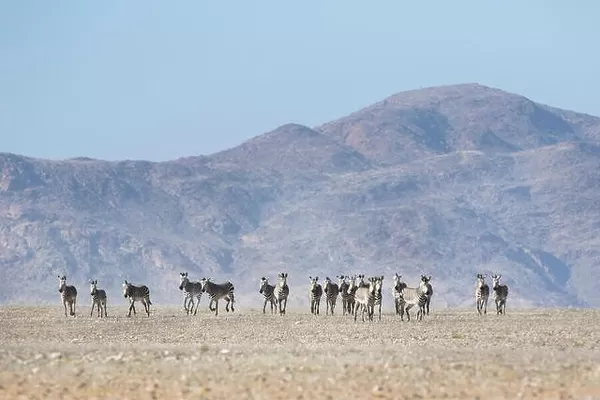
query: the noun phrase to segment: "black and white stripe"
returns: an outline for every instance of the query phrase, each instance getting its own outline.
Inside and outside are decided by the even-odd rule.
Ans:
[[[58,290],[61,295],[61,300],[64,306],[65,318],[67,315],[67,303],[69,306],[69,315],[74,316],[76,315],[76,303],[77,291],[75,286],[66,284],[67,277],[64,275],[62,276],[58,275],[59,281],[59,288]]]
[[[492,277],[493,283],[492,289],[493,291],[494,300],[496,304],[497,314],[505,314],[506,310],[506,302],[508,295],[508,286],[504,284],[500,284],[501,275],[494,274]]]
[[[136,286],[125,280],[123,284],[123,292],[125,298],[129,298],[130,304],[128,316],[129,318],[131,315],[131,311],[133,310],[135,316],[136,313],[135,307],[134,305],[136,301],[140,301],[144,306],[147,316],[150,316],[150,305],[152,304],[150,300],[150,292],[149,288],[145,285],[140,286]]]
[[[326,316],[331,310],[331,315],[334,315],[334,312],[337,301],[337,299],[339,292],[339,288],[338,284],[332,282],[330,278],[326,276],[324,283],[323,290],[325,294],[326,306]]]
[[[107,299],[106,290],[98,289],[97,286],[98,280],[90,280],[90,293],[92,300],[92,305],[90,315],[92,317],[95,306],[97,306],[97,313],[99,317],[107,317]]]
[[[382,308],[382,300],[383,296],[382,292],[382,288],[384,276],[378,276],[380,277],[376,277],[372,278],[374,283],[375,283],[374,302],[374,308],[377,307],[378,309],[378,318],[379,322],[381,320]]]
[[[309,277],[310,281],[309,292],[309,297],[311,310],[311,314],[315,314],[318,315],[320,310],[320,303],[323,292],[322,287],[318,282],[318,276],[313,278],[313,276]]]
[[[417,320],[422,320],[423,316],[425,312],[425,305],[428,297],[427,293],[428,287],[422,283],[417,287],[413,288],[407,287],[406,283],[403,282],[399,283],[397,288],[400,292],[402,297],[401,306],[406,313],[408,321],[410,321],[410,310],[413,306],[418,305]],[[403,319],[404,312],[401,312],[401,318]]]
[[[200,282],[190,282],[187,271],[180,273],[180,281],[179,290],[182,290],[184,295],[184,308],[188,316],[193,310],[193,315],[196,315],[200,302],[202,293],[202,286]],[[194,310],[194,298],[198,299]]]
[[[264,300],[263,309],[263,314],[267,313],[266,312],[266,307],[267,303],[270,303],[271,311],[272,315],[275,311],[277,306],[277,302],[274,294],[275,290],[275,286],[268,284],[269,278],[262,276],[259,291],[259,293],[263,295]]]
[[[218,301],[223,298],[226,302],[225,308],[228,313],[231,305],[231,312],[235,312],[234,305],[235,300],[234,297],[234,285],[229,281],[221,284],[217,284],[211,281],[210,278],[202,278],[200,282],[201,282],[202,286],[202,291],[208,294],[210,299],[209,306],[209,310],[215,312],[215,316],[218,316]],[[213,301],[215,304],[214,310],[212,307]]]
[[[279,306],[279,311],[280,315],[285,314],[287,307],[287,302],[289,295],[289,287],[287,281],[288,273],[282,273],[284,272],[278,274],[278,282],[274,290],[274,295],[275,299]]]
[[[426,311],[426,314],[429,315],[430,305],[431,298],[433,294],[433,289],[431,283],[430,285],[431,277],[432,276],[429,276],[421,275],[421,285],[423,285],[427,286],[427,298],[426,302],[424,306],[424,311]]]
[[[350,307],[350,302],[354,300],[353,294],[348,293],[349,284],[346,279],[348,278],[343,275],[339,275],[341,276],[337,276],[338,282],[339,291],[342,303],[342,311],[344,316],[348,313],[352,314]]]
[[[375,296],[376,286],[375,278],[369,278],[369,283],[363,282],[369,286],[360,286],[360,275],[359,278],[351,283],[351,287],[357,287],[354,297],[355,298],[354,319],[356,321],[359,309],[361,310],[362,320],[364,323],[365,319],[365,312],[366,310],[369,321],[373,321],[374,307]]]
[[[481,274],[477,274],[477,284],[475,294],[477,312],[481,315],[482,313],[485,314],[487,313],[487,306],[489,295],[489,286],[485,282],[485,276]]]
[[[402,297],[402,291],[401,293],[402,288],[408,286],[401,280],[402,276],[397,273],[394,274],[393,280],[392,295],[394,299],[395,308],[396,314],[401,316],[401,319],[403,319],[404,311],[404,301]]]

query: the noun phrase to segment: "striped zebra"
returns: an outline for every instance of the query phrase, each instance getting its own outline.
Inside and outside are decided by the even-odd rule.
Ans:
[[[61,299],[64,307],[65,317],[67,317],[67,303],[69,306],[69,315],[76,316],[76,305],[77,289],[72,285],[67,285],[66,281],[67,277],[64,275],[62,276],[58,275],[59,283],[59,288],[58,290],[61,295]]]
[[[274,294],[275,299],[279,306],[279,314],[282,315],[286,313],[288,296],[289,296],[289,287],[287,281],[288,273],[282,273],[284,272],[278,274],[278,282],[275,287]]]
[[[126,280],[124,280],[123,287],[124,298],[129,298],[130,304],[128,316],[129,318],[133,309],[134,314],[136,314],[135,306],[134,305],[136,301],[140,301],[143,305],[148,317],[150,316],[150,305],[152,304],[150,300],[150,292],[149,288],[145,285],[140,286],[136,286],[132,284]]]
[[[430,305],[431,298],[433,294],[433,289],[431,283],[430,285],[431,277],[432,276],[429,276],[421,275],[421,283],[427,286],[428,291],[427,292],[427,300],[424,307],[425,307],[426,313],[428,315],[429,315]]]
[[[374,303],[374,307],[378,307],[378,320],[381,321],[382,305],[382,288],[384,276],[380,276],[378,277],[374,277],[373,279],[375,283]]]
[[[508,286],[504,284],[500,284],[501,275],[494,274],[492,277],[493,283],[493,290],[494,300],[496,304],[497,314],[505,314],[506,308],[506,302],[508,295],[509,289],[508,291]]]
[[[334,310],[337,302],[337,298],[339,293],[339,288],[338,284],[332,282],[330,278],[326,276],[324,283],[323,290],[325,294],[326,306],[326,316],[331,309],[331,315],[334,315]]]
[[[355,274],[351,277],[347,276],[346,279],[348,279],[349,285],[348,284],[348,289],[346,291],[348,306],[348,310],[351,316],[352,315],[354,314],[356,304],[355,299],[355,295],[357,290],[359,286],[356,283],[357,279],[359,279]]]
[[[404,311],[404,301],[402,295],[401,288],[408,286],[403,282],[401,280],[402,276],[397,273],[394,274],[393,280],[392,295],[394,299],[395,309],[397,315],[401,315],[402,320],[403,319]]]
[[[196,315],[200,302],[202,293],[202,287],[200,282],[190,282],[187,271],[180,273],[180,281],[179,290],[183,291],[184,297],[184,308],[187,315],[190,315],[193,310],[193,315]],[[194,310],[194,298],[198,299]]]
[[[337,276],[338,282],[339,291],[342,302],[342,311],[344,316],[346,313],[350,313],[350,305],[351,297],[353,301],[353,295],[348,292],[349,283],[347,281],[344,275]]]
[[[273,314],[277,307],[277,301],[274,294],[275,290],[275,286],[268,284],[269,278],[262,276],[259,291],[259,293],[263,295],[264,299],[263,312],[264,315],[266,312],[266,307],[267,303],[270,303],[271,310],[271,314]]]
[[[218,316],[218,301],[223,298],[226,302],[225,308],[228,313],[231,305],[231,312],[235,312],[234,305],[235,300],[234,297],[234,285],[229,281],[221,284],[217,284],[211,281],[210,278],[202,278],[200,282],[201,282],[202,286],[202,292],[206,292],[210,298],[209,305],[209,310],[215,312],[215,316]],[[214,310],[212,307],[213,301],[215,304]]]
[[[410,321],[410,314],[409,310],[416,305],[418,305],[417,320],[422,320],[423,316],[425,312],[425,305],[427,300],[428,294],[427,292],[428,288],[422,281],[417,288],[413,288],[407,287],[406,283],[400,282],[397,288],[400,292],[402,297],[402,308],[406,313],[408,321]],[[403,316],[404,312],[401,312],[401,318],[403,321]]]
[[[360,308],[361,312],[362,318],[363,323],[365,320],[365,312],[366,310],[369,321],[373,321],[374,307],[375,296],[376,286],[376,278],[369,278],[368,281],[369,281],[368,286],[359,286],[360,278],[350,283],[351,287],[357,286],[355,294],[354,322],[357,320],[357,315]]]
[[[311,314],[314,314],[318,315],[320,310],[320,303],[323,292],[322,287],[318,282],[318,277],[314,277],[309,277],[310,282],[309,291],[310,306],[311,308]]]
[[[483,310],[483,314],[487,314],[487,306],[489,295],[489,286],[485,282],[485,276],[481,274],[477,274],[477,284],[475,292],[475,295],[477,311],[481,316]]]
[[[99,317],[107,317],[107,298],[106,291],[101,289],[97,289],[97,285],[98,281],[96,280],[90,280],[90,293],[92,300],[92,305],[90,315],[92,317],[95,306],[97,306],[97,312]]]

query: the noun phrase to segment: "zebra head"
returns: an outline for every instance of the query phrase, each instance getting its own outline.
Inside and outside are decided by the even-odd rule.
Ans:
[[[262,276],[261,281],[259,292],[260,293],[262,294],[266,289],[266,288],[268,285],[269,278],[267,277],[263,277]]]
[[[343,275],[340,275],[335,277],[338,279],[338,285],[341,289],[342,286],[347,284],[345,279],[347,278]]]
[[[59,288],[58,290],[61,294],[66,286],[66,282],[67,278],[66,275],[61,276],[59,275],[58,274],[59,284]]]
[[[419,284],[419,287],[422,293],[427,294],[429,294],[430,286],[429,288],[429,283],[430,277],[424,276],[426,275],[421,275],[421,280]]]
[[[317,287],[318,283],[318,276],[313,278],[312,276],[309,277],[310,283],[310,289],[311,291],[315,289]]]
[[[288,273],[283,273],[283,272],[279,274],[278,273],[279,285],[283,287],[287,286],[287,281]]]
[[[485,275],[481,274],[477,274],[477,286],[480,287],[484,286],[485,284]]]
[[[357,286],[368,286],[367,282],[366,284],[365,281],[365,275],[363,274],[359,274],[357,277],[358,281]]]
[[[180,273],[180,281],[179,290],[183,290],[183,289],[189,281],[187,272],[184,272]]]
[[[495,288],[499,286],[500,284],[501,275],[492,274],[493,287]]]
[[[126,298],[128,297],[130,293],[131,283],[130,283],[126,280],[125,279],[123,285],[122,283],[124,297]]]
[[[431,278],[431,276],[421,275],[421,279],[420,277],[422,283],[427,284],[430,282]]]
[[[97,290],[97,285],[98,281],[96,280],[90,280],[90,294],[92,295],[96,294]]]
[[[201,288],[201,292],[206,292],[206,287],[207,283],[211,281],[211,278],[208,278],[204,277],[200,280]]]

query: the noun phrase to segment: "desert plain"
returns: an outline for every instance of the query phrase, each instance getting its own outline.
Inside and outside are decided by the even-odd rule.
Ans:
[[[65,317],[61,306],[0,306],[0,399],[297,399],[477,399],[600,399],[600,309],[508,309],[506,316],[492,312],[480,317],[473,309],[435,309],[421,321],[402,321],[394,314],[384,312],[381,321],[364,322],[342,315],[339,304],[334,316],[326,316],[324,303],[319,316],[311,315],[307,310],[290,308],[286,315],[263,315],[262,309],[237,307],[235,313],[228,313],[221,307],[219,316],[211,315],[203,302],[197,316],[187,316],[181,307],[153,307],[150,317],[145,316],[140,305],[136,316],[127,317],[127,307],[108,307],[108,318],[89,317],[89,304],[78,305],[77,317]]]

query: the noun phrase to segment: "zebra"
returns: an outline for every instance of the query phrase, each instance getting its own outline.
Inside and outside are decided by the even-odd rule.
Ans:
[[[328,311],[331,310],[331,315],[334,315],[334,310],[336,305],[337,299],[339,292],[339,287],[337,283],[332,283],[330,278],[326,276],[324,283],[323,290],[325,294],[326,306],[326,315],[328,315]]]
[[[374,307],[378,305],[378,320],[381,321],[382,303],[382,288],[384,276],[379,276],[381,277],[374,277],[373,279],[375,283],[374,303]]]
[[[225,308],[228,313],[231,304],[231,312],[235,312],[234,305],[235,300],[234,297],[234,285],[229,281],[221,284],[217,284],[211,281],[210,278],[202,278],[200,282],[201,282],[202,286],[202,292],[206,292],[210,298],[209,305],[209,310],[215,312],[215,316],[218,316],[218,302],[222,297],[226,302]],[[213,301],[215,304],[214,310],[212,307]]]
[[[90,280],[90,293],[92,300],[92,308],[91,306],[90,318],[93,314],[94,308],[97,304],[97,311],[99,317],[107,317],[107,298],[106,291],[101,289],[97,289],[97,285],[98,281],[96,280]]]
[[[501,275],[494,274],[492,277],[493,283],[494,300],[496,304],[497,314],[505,314],[506,308],[506,302],[508,295],[509,289],[508,291],[508,286],[504,284],[500,284]]]
[[[417,313],[417,320],[422,320],[425,310],[425,306],[428,295],[428,287],[422,281],[417,288],[413,288],[407,287],[406,283],[402,282],[399,282],[396,288],[401,294],[402,298],[402,308],[406,313],[408,321],[410,321],[410,315],[409,311],[413,306],[417,305],[419,309]],[[401,315],[402,321],[404,312],[402,310]]]
[[[150,298],[150,292],[149,288],[145,285],[140,286],[136,286],[132,284],[125,279],[123,285],[123,293],[125,298],[129,298],[130,302],[128,317],[132,316],[131,315],[131,311],[133,310],[135,316],[136,313],[135,307],[134,305],[136,301],[140,301],[143,305],[148,317],[150,316],[150,305],[152,305]]]
[[[287,282],[288,273],[283,273],[278,274],[278,282],[276,286],[275,285],[274,296],[276,301],[279,305],[279,311],[280,315],[286,314],[288,295],[289,297],[289,288]]]
[[[483,309],[483,314],[487,314],[487,306],[489,295],[489,286],[485,282],[485,275],[477,274],[477,286],[475,291],[475,295],[477,311],[481,316]]]
[[[180,275],[180,281],[179,290],[182,290],[184,294],[184,308],[187,315],[191,314],[193,310],[193,315],[196,315],[200,303],[202,292],[202,287],[200,282],[191,282],[188,277],[188,273],[183,271]],[[198,299],[194,310],[194,298]]]
[[[356,280],[360,278],[355,275],[351,277],[347,276],[345,278],[349,280],[349,284],[348,287],[346,291],[348,311],[352,316],[354,313],[355,308],[356,304],[355,299],[355,294],[358,288],[356,284]]]
[[[320,310],[320,303],[323,292],[322,287],[318,282],[318,276],[313,278],[311,275],[309,278],[310,279],[309,296],[311,309],[311,313],[318,315]]]
[[[355,295],[354,322],[356,321],[359,308],[361,309],[362,320],[364,323],[365,319],[364,313],[367,312],[368,317],[369,321],[373,321],[374,302],[375,298],[376,284],[376,278],[369,278],[368,281],[369,281],[368,286],[359,286],[360,283],[356,283],[356,280],[351,283],[351,287],[356,286],[357,288]],[[360,278],[358,278],[359,282],[360,282]]]
[[[431,276],[429,276],[421,275],[421,282],[425,285],[426,285],[428,290],[427,295],[427,300],[424,307],[425,307],[426,313],[428,316],[429,314],[430,304],[431,298],[433,294],[433,289],[431,283],[430,285]]]
[[[268,280],[270,279],[262,276],[260,287],[258,292],[264,296],[263,314],[267,313],[266,312],[266,306],[269,301],[271,308],[271,314],[273,314],[277,306],[277,301],[274,295],[275,286],[269,285]]]
[[[401,315],[402,320],[403,319],[404,311],[404,302],[401,291],[402,287],[406,287],[406,284],[401,281],[402,276],[395,272],[393,279],[394,284],[392,288],[392,294],[394,298],[395,310],[397,315]]]
[[[58,275],[59,283],[59,288],[58,290],[61,295],[61,299],[64,307],[65,317],[67,317],[67,303],[69,306],[69,315],[76,317],[76,304],[77,290],[75,286],[66,284],[67,277],[64,275],[62,276]]]
[[[352,295],[348,291],[349,284],[346,280],[346,278],[343,274],[337,277],[340,296],[342,301],[342,305],[343,315],[346,315],[346,313],[350,312],[350,302]]]

